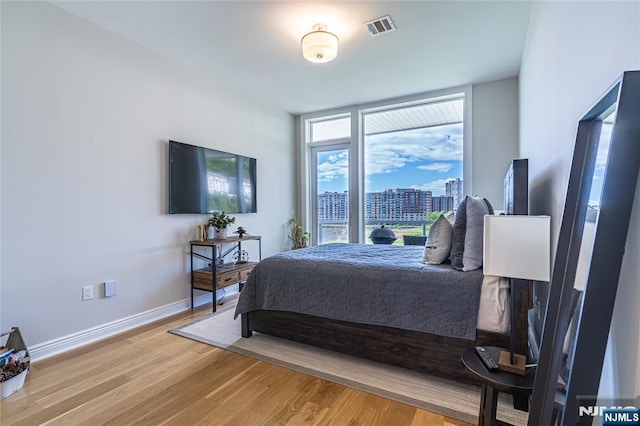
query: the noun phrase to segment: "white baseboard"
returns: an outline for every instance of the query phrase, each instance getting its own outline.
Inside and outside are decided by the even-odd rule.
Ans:
[[[112,336],[161,319],[191,309],[191,300],[188,298],[140,313],[75,333],[32,346],[28,348],[31,361],[36,362],[50,357]],[[194,308],[212,302],[212,293],[206,293],[194,297]],[[228,296],[238,291],[228,292]],[[216,296],[220,297],[221,293]]]
[[[184,311],[190,309],[190,299],[184,299],[179,301],[111,322],[107,323],[88,329],[29,347],[29,352],[32,363],[91,343],[92,343],[149,323]],[[211,298],[209,295],[209,303]]]

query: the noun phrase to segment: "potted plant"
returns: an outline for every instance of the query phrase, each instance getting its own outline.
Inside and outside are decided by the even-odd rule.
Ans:
[[[309,232],[303,230],[302,226],[300,224],[295,218],[291,218],[288,222],[288,224],[291,228],[289,238],[292,242],[292,249],[296,249],[303,248],[307,247],[309,240]]]
[[[228,215],[223,212],[213,212],[211,217],[208,221],[209,225],[215,228],[215,239],[223,239],[227,237],[227,227],[231,224],[235,222],[235,218]]]

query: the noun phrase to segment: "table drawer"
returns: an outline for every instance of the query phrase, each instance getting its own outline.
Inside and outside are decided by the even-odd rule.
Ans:
[[[227,271],[229,272],[224,272],[217,274],[216,281],[216,288],[218,289],[226,287],[230,285],[238,283],[240,279],[240,275],[239,271]]]
[[[239,265],[235,264],[226,264],[216,269],[215,288],[217,289],[221,289],[231,285],[246,281],[249,275],[257,263],[258,262],[247,262],[249,263]],[[212,272],[210,268],[197,269],[193,271],[193,288],[208,291],[212,291]]]
[[[253,268],[247,268],[249,269],[244,269],[240,271],[240,275],[239,280],[241,282],[245,282],[250,274],[252,272]]]
[[[193,272],[193,287],[201,290],[212,291],[212,274],[210,268],[207,268],[199,270]],[[219,289],[238,283],[240,280],[240,272],[237,270],[232,270],[230,271],[221,271],[216,273],[215,289]]]

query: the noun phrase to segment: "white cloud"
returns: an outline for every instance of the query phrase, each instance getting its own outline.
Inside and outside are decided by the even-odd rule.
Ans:
[[[445,173],[451,170],[455,165],[446,161],[461,161],[463,156],[462,124],[444,126],[368,136],[365,143],[365,172],[367,176],[378,174],[386,174],[393,173],[409,164],[418,162],[433,161],[431,164],[416,166],[421,170]],[[318,165],[318,182],[328,182],[347,178],[349,168],[347,151],[341,151],[336,154],[331,154],[321,160]],[[444,193],[445,183],[450,179],[438,179],[415,188],[432,191],[436,196]]]
[[[445,193],[446,183],[453,178],[443,178],[445,179],[440,179],[429,182],[419,185],[412,185],[410,189],[414,189],[426,191],[432,191],[434,196],[444,195]]]
[[[421,161],[432,161],[436,162],[453,161],[461,161],[463,157],[462,125],[457,124],[430,128],[420,129],[368,136],[365,141],[365,154],[366,174],[392,173],[410,163]]]
[[[338,179],[347,177],[348,173],[348,154],[345,150],[339,153],[330,155],[318,165],[317,173],[319,182],[329,182]]]
[[[445,173],[449,171],[454,167],[454,163],[431,163],[431,164],[416,166],[420,170],[429,171],[433,171],[441,173]]]

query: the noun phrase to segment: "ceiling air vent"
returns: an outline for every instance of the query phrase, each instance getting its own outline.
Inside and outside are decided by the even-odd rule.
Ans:
[[[393,22],[390,16],[387,15],[364,24],[372,37],[377,36],[381,34],[396,30],[395,24]]]

